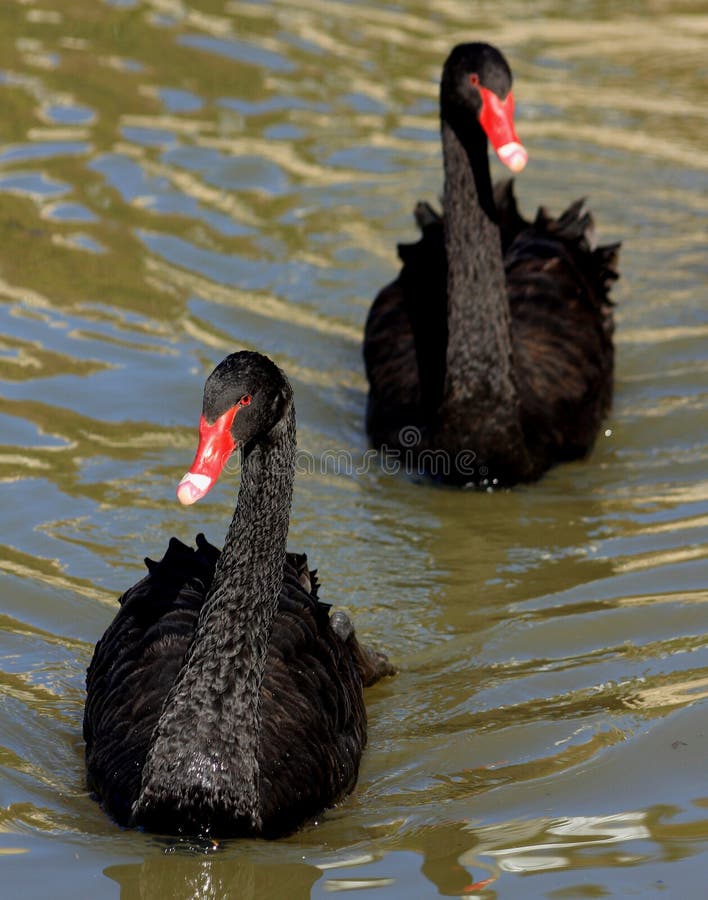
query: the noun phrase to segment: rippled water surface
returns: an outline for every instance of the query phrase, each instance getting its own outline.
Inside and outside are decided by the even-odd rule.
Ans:
[[[217,2],[213,0],[2,0],[0,14],[0,842],[3,897],[296,898],[347,890],[361,897],[581,898],[611,896],[705,897],[707,850],[708,577],[706,214],[708,210],[708,15],[700,2],[505,2]],[[590,460],[555,470],[536,486],[494,495],[438,490],[372,469],[359,475],[331,466],[298,476],[290,542],[320,567],[326,599],[348,608],[365,638],[389,650],[401,675],[369,692],[370,742],[357,792],[320,822],[279,844],[231,842],[210,853],[115,827],[85,792],[81,732],[84,670],[122,590],[141,576],[143,555],[159,556],[171,533],[189,541],[200,528],[220,541],[234,500],[228,478],[196,509],[177,508],[174,486],[192,457],[204,376],[225,353],[243,347],[267,351],[290,373],[296,392],[300,448],[314,460],[328,450],[364,453],[361,336],[368,303],[397,269],[395,243],[414,236],[411,212],[417,198],[435,199],[442,186],[436,104],[438,69],[453,42],[483,38],[504,49],[516,74],[517,126],[532,159],[516,186],[527,215],[543,202],[556,212],[579,195],[589,196],[601,239],[624,241],[617,298],[618,375],[615,408]]]

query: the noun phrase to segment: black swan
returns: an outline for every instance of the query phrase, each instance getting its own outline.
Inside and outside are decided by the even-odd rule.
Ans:
[[[84,727],[88,785],[118,823],[170,834],[277,837],[292,831],[352,790],[356,781],[368,724],[361,688],[394,671],[385,657],[359,645],[348,617],[318,600],[316,574],[308,570],[306,556],[286,553],[295,459],[295,413],[291,386],[279,368],[268,358],[255,352],[237,352],[223,359],[206,381],[197,455],[176,491],[182,504],[191,504],[208,492],[235,448],[242,449],[242,476],[236,509],[221,553],[198,534],[195,550],[173,538],[161,562],[146,560],[148,574],[120,598],[120,609],[96,648],[88,671]]]
[[[611,402],[613,366],[611,283],[615,280],[619,244],[594,248],[592,218],[579,200],[556,220],[541,208],[532,224],[518,214],[510,180],[492,188],[487,151],[488,138],[503,163],[518,173],[528,158],[514,131],[511,69],[500,52],[486,43],[471,43],[455,46],[444,65],[440,91],[441,132],[445,175],[442,217],[425,203],[419,203],[414,214],[423,236],[417,243],[397,248],[403,265],[398,278],[380,291],[369,312],[365,330],[364,357],[370,387],[366,424],[373,446],[391,451],[416,471],[450,483],[501,486],[534,480],[556,462],[578,458],[588,452]]]

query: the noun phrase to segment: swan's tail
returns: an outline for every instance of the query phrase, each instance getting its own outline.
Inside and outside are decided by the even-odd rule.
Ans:
[[[389,661],[386,655],[360,643],[356,636],[354,627],[348,615],[341,610],[337,610],[330,615],[330,624],[335,632],[351,651],[365,687],[372,685],[382,678],[396,674],[396,669]]]

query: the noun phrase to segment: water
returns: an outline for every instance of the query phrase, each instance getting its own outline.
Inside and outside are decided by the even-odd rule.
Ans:
[[[0,663],[0,839],[4,897],[316,897],[347,890],[359,897],[579,898],[623,895],[703,897],[708,836],[705,727],[708,691],[706,536],[708,529],[705,240],[708,187],[705,48],[708,19],[700,4],[575,2],[421,3],[280,2],[8,0],[0,5]],[[374,293],[396,273],[395,242],[413,238],[411,210],[417,198],[435,199],[442,187],[435,103],[440,65],[453,42],[480,37],[500,45],[516,72],[517,126],[532,159],[516,186],[526,214],[542,202],[555,212],[579,195],[589,196],[602,241],[623,240],[617,314],[618,369],[615,407],[590,461],[556,469],[535,486],[493,496],[433,489],[370,468],[359,475],[317,465],[297,479],[290,543],[321,568],[325,597],[351,612],[362,635],[391,653],[401,675],[369,692],[370,742],[356,793],[317,824],[278,844],[233,842],[210,851],[116,828],[84,791],[81,728],[84,668],[122,590],[141,576],[143,555],[160,555],[171,533],[189,541],[198,529],[220,541],[235,489],[226,478],[198,508],[178,509],[173,488],[193,456],[203,378],[223,355],[238,348],[259,348],[283,364],[295,385],[301,450],[316,462],[329,449],[362,461],[365,387],[360,350],[363,321]]]

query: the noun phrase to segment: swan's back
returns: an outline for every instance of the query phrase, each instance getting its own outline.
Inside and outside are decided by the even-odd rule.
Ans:
[[[518,215],[510,181],[495,186],[502,241],[506,248],[504,258],[511,317],[512,342],[518,391],[521,402],[522,425],[532,457],[539,461],[540,472],[554,462],[582,457],[592,446],[601,423],[611,406],[614,364],[613,333],[613,305],[609,298],[610,287],[618,277],[616,267],[619,244],[594,247],[594,222],[583,200],[576,201],[556,220],[541,208],[532,224]]]
[[[305,557],[294,558],[290,555],[273,630],[261,694],[262,730],[259,752],[261,814],[265,836],[275,836],[294,830],[301,821],[330,806],[353,788],[356,782],[361,754],[366,742],[367,720],[362,691],[362,678],[354,650],[356,638],[344,643],[329,625],[329,607],[315,600],[305,584],[307,569]]]
[[[582,456],[591,447],[600,422],[610,407],[613,375],[612,312],[609,289],[615,279],[618,244],[593,248],[593,219],[579,200],[555,220],[542,209],[533,224],[519,216],[510,180],[494,186],[510,309],[514,367],[523,430],[540,473],[554,461]],[[447,264],[443,218],[427,204],[419,203],[414,214],[422,235],[417,243],[399,246],[398,251],[403,264],[397,280],[382,289],[371,308],[365,329],[364,356],[370,387],[367,411],[367,429],[375,446],[394,443],[402,425],[426,426],[427,410],[436,409],[443,392],[447,333],[440,323],[447,321]]]
[[[317,583],[304,555],[288,554],[261,692],[261,732],[259,740],[260,800],[264,835],[275,836],[292,830],[308,817],[331,805],[354,786],[366,737],[366,716],[361,683],[367,678],[365,663],[375,656],[359,646],[353,633],[341,636],[330,626],[328,606],[317,599]],[[169,692],[181,668],[212,578],[219,552],[199,534],[196,551],[173,538],[161,562],[148,562],[149,573],[121,597],[119,611],[97,646],[87,674],[87,697],[84,720],[88,785],[120,825],[145,825],[154,831],[179,831],[179,821],[134,821],[131,810],[140,792],[141,778],[153,734]],[[205,710],[204,722],[218,726],[219,710]],[[209,822],[214,831],[228,833],[228,822]],[[179,752],[188,752],[190,735],[186,733]],[[238,778],[237,762],[228,759],[234,778]],[[382,663],[376,677],[392,670]]]
[[[160,716],[165,699],[177,676],[195,629],[197,618],[213,575],[215,560],[205,544],[196,552],[173,537],[162,560],[158,564],[146,559],[148,574],[120,597],[120,610],[97,645],[87,673],[87,693],[83,729],[86,751],[88,785],[98,796],[106,809],[120,824],[129,824],[132,805],[139,793],[142,773],[152,734]]]
[[[397,250],[403,265],[398,277],[380,291],[370,309],[365,326],[363,352],[366,372],[370,387],[367,403],[366,427],[374,446],[396,446],[402,428],[424,425],[423,408],[435,409],[441,399],[445,370],[445,357],[447,342],[447,266],[442,219],[428,204],[418,203],[414,216],[421,230],[421,238],[415,244],[399,244]]]

